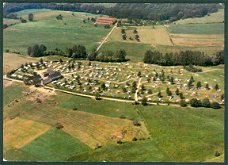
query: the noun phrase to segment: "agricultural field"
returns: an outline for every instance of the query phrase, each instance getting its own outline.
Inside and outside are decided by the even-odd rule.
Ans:
[[[195,18],[180,20],[170,24],[165,25],[143,26],[135,26],[117,27],[107,41],[103,46],[100,51],[109,49],[113,50],[117,47],[125,48],[126,46],[126,51],[130,60],[135,61],[142,61],[144,54],[146,50],[156,50],[160,51],[164,53],[169,52],[176,52],[188,50],[201,51],[207,53],[208,55],[212,55],[218,51],[222,50],[224,47],[224,9],[220,9],[217,13],[213,13],[209,16],[199,18]],[[126,33],[125,32],[127,39],[123,40],[121,30],[124,28]],[[134,30],[137,30],[137,34],[139,35],[139,41],[135,40]],[[136,43],[145,48],[143,49],[137,49]],[[133,45],[133,42],[136,47],[132,46],[133,51],[130,49],[128,49],[129,45]],[[133,56],[132,54],[138,54],[136,55]]]
[[[218,23],[223,23],[224,21],[224,9],[219,9],[218,12],[212,13],[203,17],[197,18],[192,18],[182,19],[174,22],[174,24],[203,24]]]
[[[27,56],[20,55],[13,53],[5,53],[4,51],[3,56],[3,72],[4,74],[8,73],[8,72],[18,68],[19,67],[23,64],[33,62],[35,62],[39,60],[34,58],[30,58]]]
[[[215,66],[164,66],[143,63],[144,54],[147,50],[158,51],[163,53],[187,50],[204,52],[212,57],[217,52],[224,49],[224,9],[200,18],[190,18],[165,24],[157,23],[146,26],[126,26],[120,27],[114,23],[108,28],[103,25],[96,24],[90,19],[102,17],[104,15],[78,12],[44,9],[28,9],[16,12],[17,16],[27,20],[30,13],[34,13],[34,20],[23,24],[20,20],[6,19],[2,21],[7,24],[15,24],[4,29],[3,34],[3,131],[3,156],[5,160],[20,161],[80,162],[224,162],[224,75],[224,63],[214,61]],[[81,58],[79,47],[72,48],[72,58],[57,54],[42,56],[46,54],[34,56],[35,48],[31,48],[34,54],[28,54],[28,47],[37,44],[44,44],[48,50],[60,49],[64,51],[74,45],[82,45],[86,47],[88,55],[98,54],[105,52],[113,51],[114,61],[123,54],[115,52],[123,48],[127,53],[125,62],[108,62],[91,61]],[[105,3],[104,8],[112,8],[117,4]],[[195,98],[199,105],[194,106],[191,101]],[[56,19],[58,15],[62,15],[62,20]],[[95,48],[96,52],[91,52]],[[209,102],[209,106],[205,105]]]
[[[48,50],[54,50],[56,47],[65,51],[67,47],[71,47],[78,44],[85,45],[88,50],[95,48],[98,44],[108,33],[111,29],[105,29],[104,26],[99,26],[95,27],[93,22],[87,20],[88,17],[98,17],[101,15],[96,15],[77,12],[62,11],[46,10],[28,10],[19,12],[22,18],[27,19],[29,12],[34,12],[34,22],[21,23],[4,29],[3,36],[4,50],[16,51],[23,54],[27,54],[27,48],[36,44],[43,44],[47,46]],[[56,18],[60,13],[63,17],[63,20],[57,20]],[[82,23],[85,18],[86,23]],[[74,15],[71,14],[74,13]]]
[[[106,100],[97,100],[55,92],[57,94],[50,94],[50,92],[43,93],[38,90],[35,96],[40,98],[46,96],[41,103],[29,100],[29,95],[24,94],[19,102],[9,107],[4,106],[4,111],[5,115],[4,122],[4,129],[11,125],[11,131],[4,130],[4,136],[15,138],[16,134],[12,130],[20,130],[22,126],[24,129],[23,123],[27,123],[26,127],[30,131],[18,132],[21,137],[19,141],[13,142],[13,148],[4,148],[4,158],[11,160],[38,160],[61,161],[160,161],[210,161],[213,157],[213,153],[217,150],[223,154],[224,145],[223,141],[224,129],[224,116],[223,118],[224,109],[215,110],[206,108],[197,108],[197,109],[166,106],[150,106],[132,105],[128,103],[115,102]],[[105,140],[105,136],[118,136],[118,131],[125,127],[127,131],[125,135],[126,140],[121,144],[116,144],[110,139]],[[144,135],[145,140],[132,141],[131,137],[138,128]],[[103,147],[94,150],[91,146],[91,141],[99,141]],[[132,120],[136,119],[142,123],[140,127],[131,125]],[[56,122],[60,122],[64,127],[61,129],[55,129]],[[17,112],[17,116],[11,117]],[[82,128],[83,132],[78,133]],[[12,87],[17,84],[12,83]],[[108,144],[103,142],[108,140]],[[127,140],[128,136],[131,139]]]

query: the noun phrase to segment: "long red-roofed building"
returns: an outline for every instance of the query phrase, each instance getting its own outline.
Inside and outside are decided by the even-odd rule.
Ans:
[[[95,23],[98,24],[106,24],[110,25],[116,23],[117,21],[117,19],[115,18],[101,17],[102,18],[98,18]]]

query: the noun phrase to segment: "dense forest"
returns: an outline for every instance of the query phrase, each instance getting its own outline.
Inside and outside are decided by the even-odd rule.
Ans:
[[[42,8],[59,10],[74,11],[80,11],[99,14],[105,14],[119,18],[140,19],[161,21],[164,20],[168,20],[172,21],[177,20],[183,18],[195,17],[199,17],[204,16],[210,13],[216,12],[218,9],[222,7],[220,4],[213,3],[209,4],[196,4],[160,3],[118,3],[111,7],[104,7],[106,6],[101,4],[75,3],[6,3],[3,10],[3,16],[8,18],[12,16],[12,13],[22,10],[27,9],[42,9]],[[15,14],[14,17],[15,19]]]

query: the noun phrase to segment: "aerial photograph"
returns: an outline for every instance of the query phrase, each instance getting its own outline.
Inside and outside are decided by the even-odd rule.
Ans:
[[[225,5],[221,3],[3,3],[3,123],[3,161],[42,162],[224,162],[224,24],[224,11]]]

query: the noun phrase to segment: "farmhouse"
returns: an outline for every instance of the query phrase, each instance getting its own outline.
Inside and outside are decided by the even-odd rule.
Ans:
[[[104,24],[109,25],[113,24],[117,22],[117,19],[116,18],[112,18],[102,17],[103,18],[98,18],[95,23],[98,24]]]
[[[61,73],[56,71],[50,70],[52,69],[47,69],[47,71],[43,72],[41,76],[43,81],[42,80],[43,84],[43,85],[47,84],[62,77]]]

